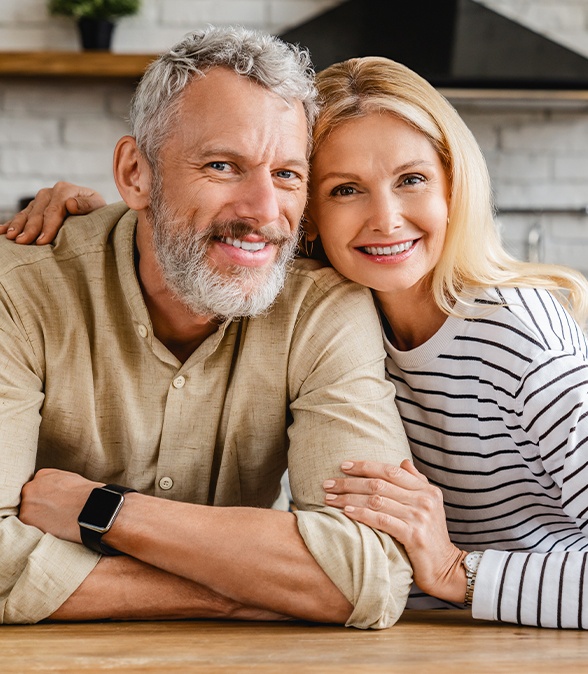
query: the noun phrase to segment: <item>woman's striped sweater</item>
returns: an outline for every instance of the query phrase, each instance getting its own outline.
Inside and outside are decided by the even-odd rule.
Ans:
[[[414,457],[415,465],[443,491],[448,528],[452,541],[463,550],[485,550],[477,576],[472,609],[474,617],[550,627],[588,627],[588,365],[588,343],[580,328],[548,291],[532,289],[499,289],[481,294],[471,319],[450,318],[428,342],[409,352],[398,351],[386,340],[388,376],[397,386],[397,401]],[[444,605],[414,588],[408,606],[421,608]]]

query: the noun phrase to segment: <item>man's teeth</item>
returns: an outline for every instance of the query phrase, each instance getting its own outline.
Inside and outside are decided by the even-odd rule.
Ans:
[[[392,246],[380,247],[363,247],[363,250],[367,253],[371,255],[393,255],[401,253],[407,250],[412,247],[414,241],[408,241],[401,244],[397,244]]]
[[[224,244],[231,245],[236,248],[240,248],[247,251],[254,252],[261,250],[266,246],[266,243],[262,241],[260,242],[253,242],[243,241],[238,239],[234,239],[230,237],[224,237],[222,240]]]

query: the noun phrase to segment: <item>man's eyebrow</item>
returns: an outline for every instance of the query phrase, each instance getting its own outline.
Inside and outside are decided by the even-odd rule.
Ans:
[[[221,160],[225,158],[234,160],[238,162],[245,162],[250,161],[250,157],[230,147],[220,146],[215,146],[210,148],[199,151],[197,156],[202,160],[213,159],[215,158]],[[280,162],[280,166],[285,168],[290,167],[300,168],[307,172],[309,164],[306,159],[298,158],[293,157]]]

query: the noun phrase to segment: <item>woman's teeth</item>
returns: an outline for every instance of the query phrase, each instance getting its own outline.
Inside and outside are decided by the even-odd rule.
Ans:
[[[395,255],[404,252],[413,246],[414,241],[408,241],[403,243],[390,246],[380,247],[363,247],[362,250],[366,253],[370,255]]]
[[[266,245],[266,243],[262,241],[260,242],[253,242],[243,241],[238,239],[234,239],[230,237],[223,237],[222,242],[228,245],[231,245],[236,248],[240,248],[247,251],[251,252],[255,252],[263,249]]]

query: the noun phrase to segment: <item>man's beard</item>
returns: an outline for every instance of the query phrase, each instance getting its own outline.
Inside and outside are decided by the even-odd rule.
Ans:
[[[296,252],[298,241],[298,234],[287,236],[275,228],[267,226],[256,230],[244,221],[213,222],[203,230],[196,231],[190,222],[178,217],[163,199],[161,185],[155,184],[147,216],[153,230],[154,250],[167,284],[177,299],[183,303],[194,315],[212,316],[222,319],[259,316],[267,312],[284,286],[288,267]],[[211,266],[207,252],[210,244],[222,237],[241,239],[252,233],[261,234],[265,241],[278,246],[278,257],[273,263],[260,268],[235,265],[222,272]]]

